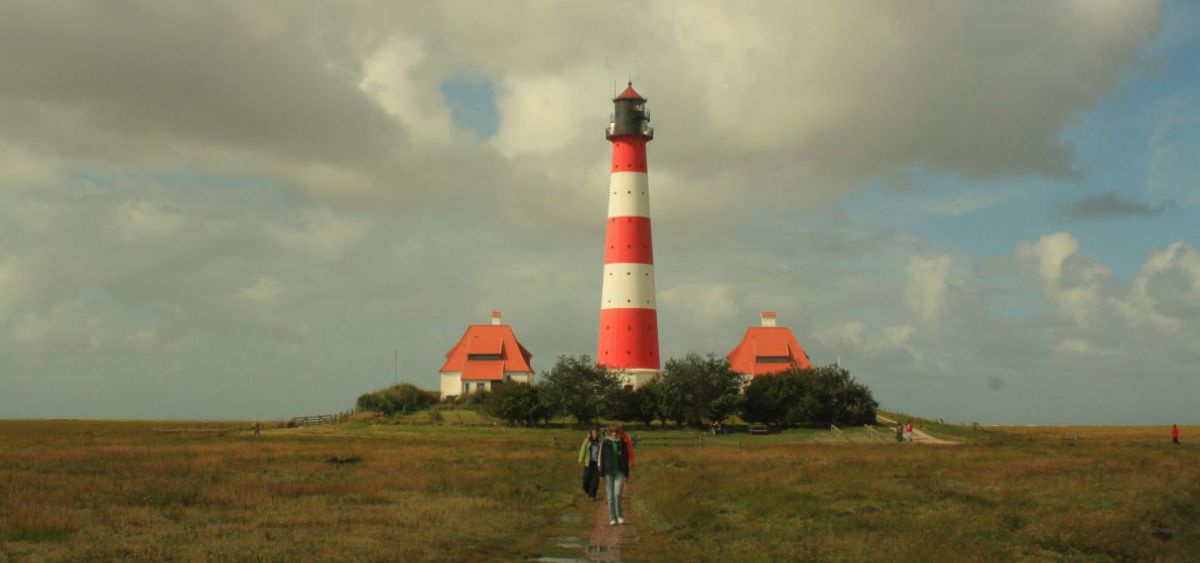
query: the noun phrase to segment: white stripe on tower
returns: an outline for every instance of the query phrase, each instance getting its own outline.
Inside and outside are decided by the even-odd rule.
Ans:
[[[613,172],[610,181],[610,196],[608,211],[608,218],[623,217],[650,217],[650,206],[648,194],[648,175],[644,172]]]

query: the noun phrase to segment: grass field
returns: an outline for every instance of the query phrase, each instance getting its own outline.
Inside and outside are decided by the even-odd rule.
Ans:
[[[574,447],[582,433],[570,429],[528,430],[481,425],[482,419],[443,419],[442,425],[353,423],[301,429],[269,429],[255,439],[244,424],[177,422],[0,421],[0,560],[523,560],[538,555],[540,543],[564,511],[579,502]],[[974,429],[921,422],[932,435],[961,442],[953,447],[899,444],[870,437],[861,426],[834,437],[827,429],[801,429],[764,436],[733,435],[696,441],[698,434],[679,430],[634,430],[648,441],[639,449],[630,496],[639,518],[640,543],[622,552],[626,560],[730,561],[825,560],[1188,560],[1200,552],[1200,448],[1171,446],[1163,428],[1027,427]],[[1185,439],[1200,429],[1184,427]]]

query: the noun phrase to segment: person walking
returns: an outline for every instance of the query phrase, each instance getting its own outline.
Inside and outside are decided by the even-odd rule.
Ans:
[[[904,429],[903,425],[899,420],[896,423],[895,434],[896,440],[899,444],[904,441]]]
[[[1177,424],[1173,424],[1171,431],[1172,440],[1175,445],[1181,445],[1180,438],[1180,431]]]
[[[578,461],[583,467],[583,489],[590,501],[596,501],[600,476],[599,466],[602,442],[601,432],[599,426],[593,426],[585,438],[579,450]]]
[[[629,437],[623,431],[621,425],[613,423],[609,427],[609,433],[604,439],[602,444],[599,467],[600,473],[604,479],[610,527],[625,523],[622,508],[622,494],[625,485],[628,481],[633,463],[633,448]]]
[[[910,420],[905,427],[905,433],[907,441],[911,443],[913,442],[913,435],[914,429],[913,425]]]

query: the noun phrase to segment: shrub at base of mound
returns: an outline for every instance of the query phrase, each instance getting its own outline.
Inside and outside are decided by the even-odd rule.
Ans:
[[[515,425],[534,426],[548,418],[548,410],[541,400],[539,389],[526,383],[518,383],[510,382],[496,386],[487,398],[484,408],[488,415],[502,420],[508,424]]]
[[[782,425],[875,424],[875,411],[878,406],[869,389],[852,378],[847,370],[835,365],[831,365],[810,370],[792,369],[773,376],[756,377],[746,388],[742,411],[743,418],[749,422]]]
[[[371,411],[389,415],[398,413],[413,412],[427,408],[437,401],[437,394],[408,383],[402,383],[371,393],[365,394],[359,397],[356,403],[357,408],[362,411]]]

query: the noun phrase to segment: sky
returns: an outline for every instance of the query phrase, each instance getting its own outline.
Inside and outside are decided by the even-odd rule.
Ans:
[[[403,380],[434,389],[445,354],[467,327],[499,309],[544,371],[562,354],[595,354],[610,148],[604,137],[614,88],[629,79],[646,98],[657,133],[648,150],[662,356],[730,352],[763,310],[777,311],[818,365],[840,361],[887,408],[954,422],[1033,424],[1157,424],[1200,423],[1200,99],[1200,3],[1109,0],[983,2],[407,2],[0,2],[0,417],[270,419],[349,409],[358,395]]]

